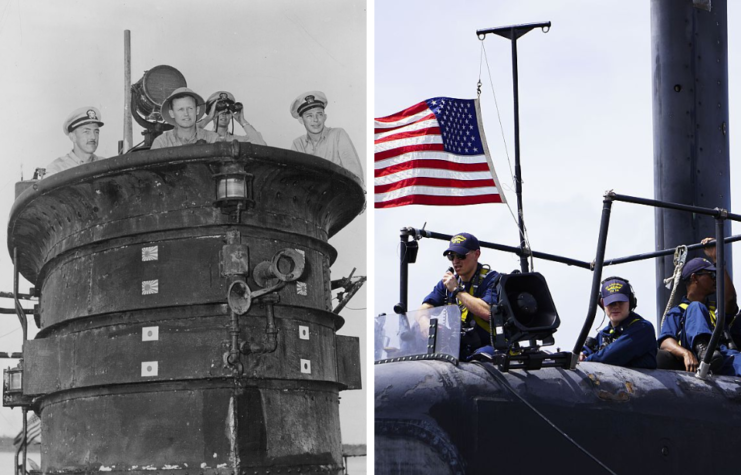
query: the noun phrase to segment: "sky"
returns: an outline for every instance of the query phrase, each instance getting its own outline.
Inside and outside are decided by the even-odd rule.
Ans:
[[[104,157],[116,156],[118,141],[123,139],[124,65],[124,30],[131,30],[131,60],[132,82],[139,81],[145,71],[158,65],[174,66],[185,76],[188,86],[205,98],[216,90],[227,89],[244,105],[245,116],[271,146],[289,148],[293,139],[305,133],[303,126],[290,116],[289,108],[296,96],[307,91],[321,90],[328,96],[327,125],[346,129],[365,164],[367,143],[366,85],[367,14],[364,0],[323,0],[320,4],[279,0],[252,2],[217,0],[206,3],[186,0],[107,2],[75,0],[65,2],[2,0],[0,4],[0,89],[5,93],[4,112],[0,118],[4,146],[0,195],[0,208],[8,217],[14,198],[14,182],[31,178],[35,167],[43,167],[71,150],[71,141],[61,132],[63,120],[75,109],[90,105],[99,108],[104,124],[97,154]],[[346,277],[356,267],[355,276],[367,275],[366,248],[367,211],[329,241],[340,254],[332,268],[332,278]],[[366,391],[342,391],[340,407],[343,441],[349,444],[366,442]],[[366,286],[348,304],[342,315],[347,320],[341,334],[361,337],[361,356],[365,363]],[[21,351],[21,328],[15,316],[6,315],[0,325],[0,351]],[[20,409],[0,409],[0,435],[15,435],[21,426]],[[3,251],[0,255],[0,290],[12,291],[13,269],[9,254]],[[142,140],[141,130],[134,122],[134,144]],[[1,241],[7,242],[6,228],[0,225]],[[11,300],[2,299],[0,306],[12,308]],[[363,385],[367,386],[367,372],[363,363]],[[26,292],[31,284],[22,281],[21,292]],[[15,365],[15,361],[5,361],[3,367]],[[237,124],[234,132],[243,133]]]
[[[650,2],[566,0],[476,1],[452,3],[438,0],[397,2],[375,1],[374,117],[385,117],[428,98],[442,96],[469,99],[477,96],[477,81],[481,78],[483,122],[493,163],[511,209],[500,204],[459,207],[410,206],[376,210],[374,222],[374,314],[393,314],[392,306],[399,301],[398,284],[399,229],[409,226],[451,235],[467,231],[485,241],[514,246],[519,245],[512,171],[514,164],[514,133],[511,41],[489,34],[482,43],[475,34],[478,29],[551,21],[553,25],[547,34],[536,28],[518,40],[519,107],[524,220],[532,250],[593,262],[596,252],[604,191],[653,199],[652,88]],[[536,259],[534,269],[545,277],[561,321],[552,349],[572,350],[587,315],[593,273],[587,270]],[[625,203],[614,203],[605,258],[629,256],[654,250],[654,209]],[[409,267],[409,309],[417,308],[450,264],[442,255],[447,246],[445,241],[422,239],[417,262]],[[618,274],[630,280],[638,299],[637,313],[655,323],[655,268],[652,260],[604,268],[603,277]],[[506,274],[521,267],[517,255],[483,249],[480,261]],[[729,84],[737,84],[741,77],[740,34],[729,26]],[[740,145],[733,132],[741,111],[741,97],[730,89],[730,148],[732,180]],[[728,24],[741,17],[741,6],[729,1]],[[599,308],[590,335],[607,323]],[[732,196],[731,211],[738,208],[739,196]],[[412,23],[425,29],[406,27]]]

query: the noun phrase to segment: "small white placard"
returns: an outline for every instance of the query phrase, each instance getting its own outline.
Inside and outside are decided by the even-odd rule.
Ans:
[[[157,294],[158,292],[158,280],[151,280],[149,281],[143,281],[142,284],[142,295]]]
[[[146,247],[142,248],[142,261],[154,261],[158,260],[158,246],[152,246],[150,247]]]
[[[151,362],[141,362],[141,377],[152,377],[158,375],[158,361],[153,361]]]
[[[305,282],[297,281],[296,284],[296,290],[298,295],[307,296],[308,294],[308,290],[307,283]]]
[[[158,326],[153,326],[151,327],[142,327],[142,341],[158,341]]]
[[[300,339],[306,340],[310,340],[309,328],[308,326],[300,325],[299,326],[299,335]]]
[[[300,360],[301,368],[301,373],[310,374],[311,374],[311,364],[310,360],[302,359]]]

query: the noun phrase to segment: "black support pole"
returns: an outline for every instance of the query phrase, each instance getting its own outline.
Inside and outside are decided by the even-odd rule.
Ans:
[[[514,145],[515,155],[515,178],[518,224],[520,247],[523,253],[520,257],[521,272],[528,272],[528,261],[527,257],[524,253],[526,246],[522,196],[522,175],[520,157],[519,95],[517,53],[517,43],[513,30],[511,36],[513,38],[511,42],[512,48],[512,66],[513,82],[514,112],[514,121],[515,141]]]
[[[703,360],[701,361],[696,374],[698,378],[705,379],[710,369],[710,364],[713,354],[719,343],[721,336],[725,330],[725,259],[724,228],[725,220],[721,213],[721,217],[716,218],[716,300],[716,324],[708,346],[706,354]]]
[[[407,248],[409,240],[409,234],[402,230],[400,237],[400,277],[399,298],[399,302],[394,309],[397,314],[406,314],[408,307],[408,269]]]
[[[608,192],[604,197],[597,251],[594,263],[593,277],[587,317],[583,327],[574,347],[572,354],[571,369],[576,367],[578,359],[595,318],[599,295],[600,285],[610,219],[612,203],[612,198]]]

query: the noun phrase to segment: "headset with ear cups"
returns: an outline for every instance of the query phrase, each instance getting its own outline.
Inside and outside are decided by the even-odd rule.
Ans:
[[[600,307],[604,308],[601,301],[602,296],[601,294],[601,290],[604,283],[610,280],[618,280],[625,283],[628,287],[629,291],[629,308],[632,313],[637,306],[637,298],[630,283],[627,279],[617,276],[612,276],[606,278],[602,280],[600,284],[600,288],[598,298],[599,298],[598,302],[600,302]]]

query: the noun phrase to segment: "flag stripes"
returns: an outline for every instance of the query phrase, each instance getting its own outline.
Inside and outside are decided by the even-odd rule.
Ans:
[[[375,119],[375,208],[386,208],[413,204],[447,206],[504,202],[487,148],[481,124],[478,100],[466,100],[438,97],[421,102],[390,116]]]

